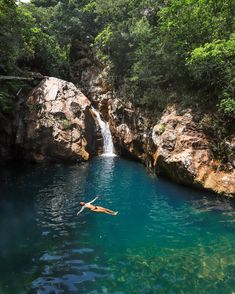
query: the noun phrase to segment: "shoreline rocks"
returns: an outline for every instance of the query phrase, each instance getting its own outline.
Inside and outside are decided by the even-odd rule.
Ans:
[[[228,170],[221,170],[221,162],[214,159],[211,150],[211,141],[195,122],[193,112],[189,109],[184,110],[184,113],[178,113],[174,105],[168,106],[159,118],[150,117],[144,114],[141,110],[136,108],[129,102],[117,98],[113,98],[108,80],[108,68],[100,69],[95,71],[93,67],[88,67],[84,72],[87,79],[82,79],[81,81],[89,96],[102,114],[104,119],[109,122],[115,148],[118,153],[122,156],[141,161],[158,175],[166,176],[176,182],[197,188],[205,189],[216,193],[235,197],[235,168],[234,164],[235,144],[235,136],[227,142],[233,151],[230,157],[233,162]]]
[[[160,117],[148,116],[129,102],[116,98],[110,93],[110,89],[105,82],[101,82],[102,74],[98,71],[94,77],[94,86],[90,79],[87,90],[88,94],[90,85],[92,88],[90,100],[73,84],[56,78],[49,77],[45,79],[32,91],[27,99],[23,99],[24,103],[20,102],[20,111],[16,116],[16,120],[10,124],[6,121],[2,128],[1,156],[11,157],[8,146],[16,146],[18,158],[36,162],[53,161],[64,161],[77,162],[86,161],[93,157],[102,153],[103,145],[103,140],[100,128],[95,114],[92,109],[92,103],[98,108],[103,119],[109,123],[116,152],[121,156],[140,161],[148,167],[158,175],[167,177],[178,183],[201,189],[205,189],[222,195],[235,196],[235,172],[234,165],[235,137],[230,138],[226,143],[231,149],[231,162],[229,168],[225,169],[220,161],[214,159],[211,149],[210,140],[195,121],[193,112],[189,109],[179,113],[174,105],[168,106]]]
[[[153,119],[146,119],[139,110],[132,111],[119,101],[119,107],[116,107],[117,102],[113,100],[113,105],[110,118],[112,127],[111,129],[120,154],[128,155],[132,158],[136,158],[152,169],[156,174],[167,177],[178,183],[183,184],[202,189],[206,189],[212,192],[229,196],[235,196],[235,171],[233,167],[228,170],[221,170],[221,162],[214,159],[211,151],[209,138],[202,132],[193,119],[193,115],[190,109],[183,114],[178,114],[176,110],[175,106],[169,106],[164,112],[156,124],[152,123]]]
[[[193,120],[193,116],[190,110],[182,115],[178,115],[175,107],[168,107],[158,123],[153,128],[152,138],[156,149],[153,155],[155,169],[158,174],[167,176],[177,182],[193,186],[199,188],[203,188],[220,194],[235,195],[235,170],[225,171],[220,171],[221,162],[214,159],[210,148],[210,143],[208,138],[200,129]],[[165,128],[159,133],[163,125]]]

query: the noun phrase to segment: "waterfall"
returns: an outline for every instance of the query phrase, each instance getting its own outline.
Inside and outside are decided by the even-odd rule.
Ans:
[[[112,139],[112,137],[109,126],[108,122],[103,121],[100,116],[100,113],[96,110],[93,107],[92,109],[95,114],[96,114],[97,120],[101,129],[101,131],[103,138],[104,144],[103,148],[103,152],[102,156],[112,156],[110,157],[116,156],[114,152],[114,147]]]

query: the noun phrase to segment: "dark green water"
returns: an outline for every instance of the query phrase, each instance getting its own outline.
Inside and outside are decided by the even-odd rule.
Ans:
[[[227,200],[209,196],[204,193],[191,190],[148,175],[140,164],[116,158],[97,158],[89,163],[70,166],[63,165],[29,166],[22,166],[3,168],[0,173],[0,293],[38,293],[93,293],[170,293],[207,293],[235,293],[235,212],[233,203]],[[79,201],[90,201],[95,195],[102,195],[97,204],[119,211],[118,217],[86,211],[76,217]]]

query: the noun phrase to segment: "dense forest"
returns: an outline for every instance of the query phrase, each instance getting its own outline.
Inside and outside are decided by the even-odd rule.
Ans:
[[[88,55],[101,64],[110,68],[110,79],[115,89],[122,89],[127,97],[137,105],[147,108],[160,108],[167,101],[177,101],[189,106],[194,103],[208,106],[229,122],[235,113],[235,0],[127,0],[83,0],[79,1],[73,0],[33,0],[29,3],[22,3],[11,0],[0,0],[0,76],[29,76],[33,72],[37,72],[43,75],[55,76],[75,82],[81,68],[88,65],[81,62],[81,54],[84,47]],[[0,110],[6,112],[12,110],[12,97],[19,88],[19,81],[1,82],[0,97]]]

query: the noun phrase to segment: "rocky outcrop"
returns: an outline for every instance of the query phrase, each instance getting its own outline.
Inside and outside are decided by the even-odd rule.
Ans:
[[[81,79],[79,84],[82,88],[84,92],[89,98],[90,100],[95,101],[100,101],[100,99],[107,97],[111,98],[112,94],[112,87],[108,79],[109,73],[109,69],[108,67],[104,68],[98,67],[94,65],[87,67],[82,71],[81,75]]]
[[[235,162],[234,158],[235,150],[235,137],[230,139],[227,143],[231,151],[230,160],[230,164],[226,166],[213,158],[211,150],[211,139],[207,137],[197,123],[194,122],[194,115],[190,109],[184,111],[184,113],[179,114],[174,106],[169,106],[159,118],[154,118],[153,115],[145,114],[139,109],[134,107],[131,103],[121,99],[114,99],[111,90],[107,77],[108,69],[103,70],[92,66],[87,68],[82,74],[82,82],[91,100],[96,103],[105,120],[109,122],[116,151],[121,155],[139,160],[152,169],[159,175],[164,175],[179,183],[210,190],[217,193],[235,196]]]
[[[109,122],[110,127],[116,151],[120,155],[139,160],[159,174],[170,178],[179,183],[210,190],[217,193],[235,196],[235,137],[229,138],[226,142],[227,148],[231,151],[228,157],[231,164],[225,165],[214,159],[211,150],[211,139],[207,137],[201,128],[194,120],[193,112],[189,109],[179,113],[174,106],[169,106],[160,117],[156,118],[152,115],[144,113],[125,100],[114,98],[107,78],[108,74],[107,70],[97,69],[92,65],[87,67],[81,72],[82,84],[86,89],[89,99],[77,88],[71,83],[54,78],[46,78],[31,93],[24,104],[24,108],[20,110],[20,118],[17,117],[17,133],[7,120],[1,127],[2,137],[0,143],[0,155],[4,157],[10,156],[9,145],[13,146],[12,140],[16,137],[15,142],[18,147],[18,154],[23,158],[36,161],[45,161],[49,160],[84,161],[102,152],[103,140],[95,114],[92,109],[91,103],[99,109],[103,119]],[[1,117],[1,121],[6,121]]]
[[[187,110],[182,114],[178,114],[174,106],[168,107],[155,125],[153,117],[147,118],[139,109],[135,109],[130,102],[126,103],[118,99],[114,99],[107,103],[110,123],[116,149],[120,154],[138,159],[153,169],[159,175],[163,175],[168,177],[179,183],[210,190],[217,193],[235,196],[235,173],[234,166],[230,165],[225,166],[213,158],[210,146],[210,141],[195,122],[191,110]],[[102,109],[103,102],[101,99],[100,104]],[[229,144],[232,146],[233,139]]]
[[[122,101],[119,99],[110,100],[110,110],[109,108],[111,130],[113,135],[115,147],[119,154],[124,155],[122,156],[132,157],[144,162],[147,163],[148,161],[151,148],[150,140],[150,132],[149,128],[150,124],[150,120],[145,117],[138,109],[135,109],[131,103]],[[101,106],[103,101],[101,99]],[[102,113],[102,106],[101,111]]]
[[[25,158],[37,161],[52,160],[59,160],[80,161],[87,160],[92,156],[98,154],[99,150],[102,146],[102,139],[96,119],[91,107],[91,102],[71,83],[54,78],[46,78],[35,88],[27,99],[26,108],[23,112],[18,128],[16,139],[16,143]]]
[[[202,132],[197,124],[193,120],[193,116],[190,110],[181,115],[177,114],[175,107],[169,107],[164,113],[159,122],[152,128],[152,138],[155,148],[153,155],[153,165],[158,174],[167,176],[177,182],[207,189],[221,194],[234,195],[235,193],[235,172],[234,168],[230,168],[227,170],[223,170],[221,162],[215,160],[212,155],[210,148],[210,143],[206,135]]]

